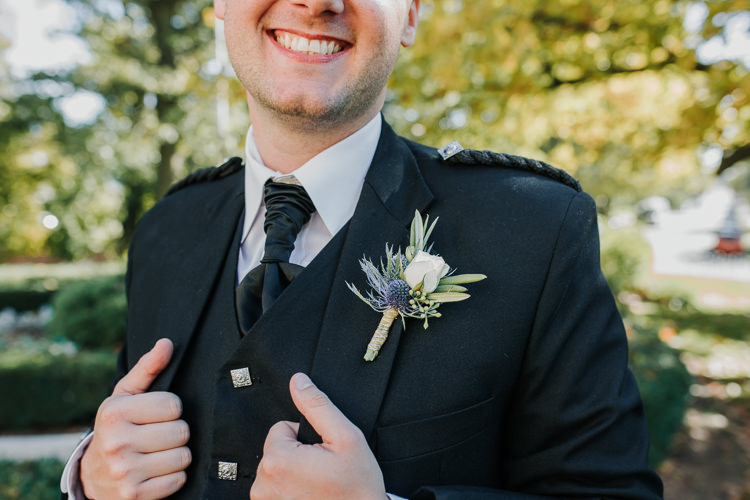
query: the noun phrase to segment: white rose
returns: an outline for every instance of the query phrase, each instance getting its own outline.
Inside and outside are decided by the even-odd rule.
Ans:
[[[407,283],[412,289],[423,281],[422,293],[428,293],[433,292],[438,285],[440,279],[448,273],[450,268],[445,262],[442,257],[436,256],[420,250],[404,271],[404,278]]]

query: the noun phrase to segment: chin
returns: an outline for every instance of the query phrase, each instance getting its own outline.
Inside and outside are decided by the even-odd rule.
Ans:
[[[357,121],[362,116],[375,104],[371,101],[366,102],[355,99],[348,99],[332,98],[328,99],[312,98],[308,95],[290,99],[265,99],[261,96],[256,96],[255,100],[266,109],[272,111],[274,115],[288,123],[293,123],[299,127],[313,129],[329,128]]]

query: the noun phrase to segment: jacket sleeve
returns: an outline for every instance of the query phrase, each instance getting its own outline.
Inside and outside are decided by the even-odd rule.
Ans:
[[[93,421],[92,428],[83,438],[69,458],[65,465],[61,479],[61,500],[86,500],[80,480],[80,462],[86,448],[89,444],[93,435]],[[110,384],[110,395],[116,384],[127,372],[127,354],[126,343],[124,343],[118,355],[115,375]],[[132,259],[129,258],[125,281],[126,279],[126,294],[129,296]]]
[[[503,464],[500,473],[501,483],[506,491],[458,486],[423,487],[412,497],[416,500],[493,499],[526,500],[545,498],[594,498],[651,500],[662,498],[662,483],[647,463],[648,437],[641,400],[634,378],[627,365],[628,349],[622,321],[610,290],[601,272],[596,212],[593,200],[583,192],[572,198],[560,228],[518,378],[503,429]]]

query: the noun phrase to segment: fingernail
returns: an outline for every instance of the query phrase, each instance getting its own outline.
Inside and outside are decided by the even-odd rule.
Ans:
[[[293,381],[294,387],[298,390],[303,390],[313,385],[312,381],[306,374],[302,373],[298,373],[293,376]]]

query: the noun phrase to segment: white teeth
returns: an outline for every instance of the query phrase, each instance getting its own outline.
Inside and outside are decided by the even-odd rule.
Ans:
[[[295,52],[310,54],[319,54],[330,55],[338,52],[342,50],[341,45],[334,41],[310,40],[306,38],[286,33],[280,35],[276,34],[276,41],[284,47]]]

